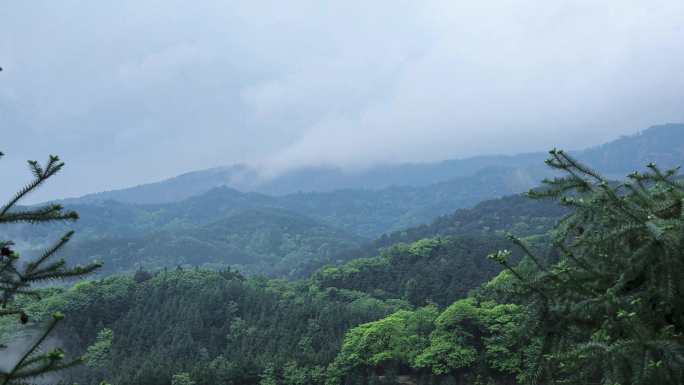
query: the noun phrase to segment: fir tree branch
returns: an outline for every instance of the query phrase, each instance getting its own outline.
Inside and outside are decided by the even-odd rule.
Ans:
[[[42,172],[36,176],[34,180],[25,186],[6,204],[0,209],[0,218],[4,217],[7,212],[22,199],[41,185],[52,176],[59,172],[64,165],[64,163],[59,161],[59,157],[51,154],[44,170],[38,166],[38,169],[34,165],[35,161],[29,161],[29,166],[34,174],[37,169],[41,170]]]
[[[52,256],[64,246],[70,240],[74,233],[74,231],[69,231],[55,244],[51,247],[44,251],[42,255],[35,261],[28,264],[25,271],[25,275],[29,275],[37,269],[38,267]]]
[[[11,223],[22,222],[35,223],[66,220],[64,221],[74,221],[79,218],[77,212],[71,211],[63,212],[63,207],[60,205],[50,205],[41,208],[29,211],[13,212],[0,216],[0,223]]]
[[[16,378],[17,371],[21,369],[23,364],[38,348],[57,325],[64,317],[62,313],[54,313],[52,319],[52,320],[46,329],[40,337],[22,356],[11,370],[6,375],[2,385],[8,384],[11,379]],[[44,373],[45,371],[41,372]]]
[[[2,305],[0,316],[20,315],[21,323],[28,322],[28,318],[22,308],[7,308],[17,294],[27,295],[40,298],[40,293],[31,289],[32,284],[42,280],[63,279],[82,276],[91,273],[102,265],[97,263],[67,269],[64,259],[49,264],[48,260],[68,242],[74,232],[68,232],[57,242],[45,251],[36,259],[27,264],[21,273],[17,267],[20,255],[9,248],[14,244],[10,241],[0,241],[0,305]],[[11,210],[23,198],[61,170],[64,165],[57,157],[51,155],[47,163],[43,166],[34,161],[27,162],[35,179],[23,188],[6,204],[0,208],[0,223],[28,222],[35,223],[78,219],[77,213],[70,211],[65,212],[63,206],[56,204],[50,204],[35,209]],[[9,372],[0,372],[0,385],[15,385],[28,384],[29,380],[48,373],[68,368],[83,362],[82,358],[63,363],[64,354],[59,348],[46,354],[38,354],[39,347],[63,317],[62,313],[55,313],[51,322],[37,341],[33,343]]]

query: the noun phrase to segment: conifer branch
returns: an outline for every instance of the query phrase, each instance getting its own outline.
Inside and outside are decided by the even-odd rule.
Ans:
[[[521,248],[538,269],[527,281],[526,285],[545,294],[536,299],[528,296],[525,300],[536,313],[535,318],[548,332],[545,336],[540,357],[546,357],[530,368],[530,378],[540,378],[549,383],[579,384],[606,383],[628,383],[632,385],[661,384],[676,385],[684,383],[684,318],[680,310],[684,305],[684,263],[681,258],[684,241],[684,185],[675,179],[679,169],[662,171],[653,164],[648,165],[649,172],[629,174],[629,183],[609,183],[603,176],[559,150],[552,150],[546,164],[564,172],[567,176],[545,181],[546,189],[531,191],[528,195],[533,198],[555,198],[561,204],[573,207],[574,213],[560,221],[554,235],[554,244],[561,252],[561,260],[548,271],[520,239],[510,239]],[[519,280],[523,277],[503,261],[503,265]]]
[[[17,193],[14,196],[11,200],[0,209],[0,218],[4,216],[8,211],[22,199],[41,185],[48,179],[60,171],[64,164],[65,163],[59,161],[59,157],[52,155],[51,154],[44,170],[38,165],[36,161],[28,161],[29,166],[35,177],[35,179],[24,187]],[[36,172],[40,170],[40,174]]]
[[[50,205],[29,211],[10,212],[0,216],[0,223],[11,223],[22,222],[35,223],[57,221],[74,221],[78,219],[78,214],[73,211],[62,212],[63,208],[61,205]]]
[[[22,307],[7,307],[14,303],[14,297],[19,294],[40,298],[40,294],[30,288],[33,284],[46,280],[81,277],[96,270],[102,265],[96,262],[85,266],[67,267],[64,258],[50,263],[51,258],[68,243],[73,234],[71,230],[34,260],[27,263],[21,272],[19,261],[21,255],[13,250],[14,243],[10,241],[0,241],[0,317],[18,315],[22,324],[28,322],[28,317]],[[0,208],[0,223],[14,223],[18,222],[37,223],[79,219],[77,213],[64,210],[63,206],[56,204],[49,204],[38,208],[15,211],[10,211],[23,198],[61,170],[64,165],[57,156],[50,156],[48,162],[43,166],[34,161],[28,161],[29,168],[34,177],[33,181],[20,190],[9,202]],[[60,313],[55,313],[50,323],[41,335],[15,364],[9,372],[0,372],[0,385],[13,385],[28,384],[33,378],[77,365],[83,362],[82,357],[65,363],[64,354],[59,348],[40,355],[37,350],[64,316]]]
[[[54,313],[51,322],[41,335],[22,356],[11,370],[5,374],[0,373],[0,376],[5,376],[2,385],[8,384],[10,380],[17,378],[21,378],[21,373],[16,373],[21,369],[26,367],[25,361],[33,354],[57,325],[59,321],[65,317],[60,313]],[[40,372],[33,374],[33,376],[47,372],[47,366]],[[53,355],[49,361],[53,361],[58,358]]]
[[[37,268],[66,244],[70,240],[74,233],[73,231],[69,231],[55,244],[51,247],[44,251],[42,255],[35,261],[28,264],[26,268],[25,274],[28,275],[30,274]]]

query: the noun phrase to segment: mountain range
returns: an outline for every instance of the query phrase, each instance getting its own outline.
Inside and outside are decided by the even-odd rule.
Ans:
[[[270,178],[265,178],[260,168],[247,165],[235,165],[190,172],[163,181],[122,189],[91,194],[66,201],[82,203],[111,200],[132,203],[165,203],[182,200],[220,186],[230,187],[243,192],[257,192],[269,195],[283,195],[301,192],[328,192],[344,189],[367,189],[376,190],[396,186],[427,186],[457,178],[471,176],[491,168],[500,168],[512,169],[528,178],[529,183],[535,183],[549,174],[543,163],[547,156],[546,151],[514,155],[496,155],[447,160],[434,163],[412,163],[374,166],[363,170],[350,171],[335,167],[313,166],[291,170]],[[651,127],[634,135],[626,136],[598,146],[570,153],[610,176],[621,178],[626,174],[642,167],[649,162],[655,162],[664,168],[678,166],[684,157],[684,124],[666,124]]]
[[[257,191],[238,191],[258,179],[244,177],[255,170],[242,174],[242,182],[230,186],[236,167],[200,171],[157,183],[65,200],[64,205],[81,213],[79,222],[55,225],[19,225],[5,229],[2,235],[19,243],[35,253],[71,227],[78,232],[68,249],[69,258],[77,262],[99,259],[105,262],[104,273],[127,271],[140,267],[155,268],[180,265],[233,266],[244,272],[286,276],[303,276],[326,264],[377,255],[380,250],[400,242],[411,242],[428,237],[447,235],[500,235],[500,231],[517,226],[522,235],[540,233],[549,228],[562,213],[512,196],[502,200],[497,198],[523,192],[538,185],[541,179],[554,175],[543,163],[546,153],[482,157],[429,164],[383,166],[353,174],[333,169],[308,169],[291,172],[254,187]],[[669,124],[650,128],[636,135],[624,137],[603,145],[573,153],[576,157],[609,176],[618,178],[653,161],[666,168],[684,163],[684,125]],[[329,191],[325,183],[346,188]]]

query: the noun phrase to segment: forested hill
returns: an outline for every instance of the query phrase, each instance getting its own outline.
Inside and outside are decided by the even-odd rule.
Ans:
[[[421,225],[383,235],[375,240],[356,236],[323,223],[282,209],[254,208],[225,214],[226,217],[206,224],[181,226],[177,223],[165,230],[147,233],[137,237],[127,231],[126,235],[94,237],[74,242],[68,253],[74,261],[83,262],[94,259],[107,261],[103,272],[129,271],[138,266],[152,269],[164,266],[189,265],[219,268],[227,266],[237,267],[244,272],[295,278],[307,277],[316,270],[328,264],[339,264],[353,259],[375,257],[384,249],[400,243],[410,244],[425,238],[446,237],[470,237],[470,244],[480,251],[474,254],[475,259],[493,244],[499,243],[507,231],[519,236],[541,235],[553,227],[559,218],[568,213],[567,209],[552,202],[531,200],[520,194],[502,198],[484,201],[471,208],[458,209],[452,214],[441,216],[429,224]],[[481,261],[475,266],[468,266],[465,260],[451,258],[457,264],[464,263],[457,268],[475,271],[482,268]],[[491,267],[478,272],[477,282],[481,282],[493,273]],[[200,205],[194,209],[201,211],[206,207]],[[220,200],[220,193],[212,198]],[[217,208],[220,203],[213,201]]]
[[[185,264],[213,267],[231,266],[238,267],[244,272],[303,278],[326,264],[376,256],[382,249],[398,243],[410,243],[425,238],[440,236],[501,236],[506,230],[522,236],[545,233],[566,211],[562,207],[546,202],[534,201],[518,196],[485,200],[525,190],[539,183],[519,169],[489,168],[471,177],[461,177],[424,187],[394,187],[378,190],[342,190],[325,193],[302,193],[279,196],[240,192],[223,186],[181,202],[142,205],[110,201],[98,203],[67,205],[81,213],[81,220],[75,224],[68,224],[78,232],[69,254],[74,261],[83,262],[96,259],[106,262],[104,273],[133,270],[139,265],[151,269]],[[32,245],[39,245],[65,228],[53,225],[49,227],[16,226],[8,236]],[[649,139],[657,130],[653,129],[642,135],[645,141]],[[592,157],[600,153],[599,149],[591,150]],[[610,164],[610,159],[604,158],[604,164]]]
[[[338,265],[348,261],[375,257],[382,254],[387,249],[400,244],[408,245],[421,240],[431,238],[458,237],[465,239],[472,245],[479,243],[480,251],[499,242],[508,233],[523,237],[538,236],[546,233],[564,216],[569,213],[569,209],[549,201],[531,200],[521,193],[500,198],[483,201],[471,208],[458,209],[453,213],[437,217],[432,222],[385,234],[373,240],[335,254],[331,258],[313,260],[300,267],[300,272],[309,275],[327,264]],[[401,249],[394,247],[388,255]],[[473,269],[480,269],[483,265],[479,264]],[[491,272],[479,271],[485,276]],[[482,275],[478,280],[483,280]]]
[[[311,264],[318,265],[332,261],[345,250],[354,249],[384,233],[428,222],[440,215],[452,212],[458,208],[471,206],[483,199],[497,197],[528,188],[534,183],[528,176],[505,169],[489,169],[471,177],[463,177],[426,187],[396,187],[379,190],[343,190],[327,193],[302,193],[276,197],[255,193],[244,193],[225,187],[213,189],[206,193],[183,201],[164,204],[141,205],[111,201],[92,204],[66,205],[80,213],[79,222],[56,225],[15,225],[7,228],[5,235],[31,248],[43,245],[70,227],[77,232],[68,254],[78,262],[97,259],[106,263],[104,272],[129,271],[139,265],[152,269],[180,264],[208,266],[239,266],[243,272],[301,276]],[[487,187],[480,191],[473,186]]]
[[[218,187],[180,202],[153,204],[137,204],[114,201],[67,203],[67,208],[80,212],[81,220],[74,224],[42,226],[18,225],[4,230],[5,235],[30,249],[43,245],[70,227],[77,231],[70,254],[75,261],[102,260],[107,267],[102,273],[130,271],[140,266],[153,269],[184,264],[212,267],[231,266],[240,268],[243,272],[295,277],[305,276],[327,263],[339,263],[356,258],[377,256],[381,249],[401,242],[410,243],[423,238],[454,235],[499,236],[505,230],[524,235],[543,233],[563,213],[558,207],[517,197],[485,202],[471,210],[465,209],[483,201],[524,191],[539,184],[542,175],[550,175],[549,171],[519,168],[489,167],[469,176],[458,176],[443,182],[417,187],[407,186],[360,190],[348,189],[329,192],[314,192],[272,196],[259,193],[246,193],[227,187]],[[637,136],[623,138],[606,145],[585,151],[582,155],[593,159],[611,173],[649,156],[668,167],[682,156],[682,126],[668,125],[652,128]],[[625,155],[634,151],[635,161]]]
[[[533,200],[521,194],[481,202],[472,208],[457,209],[453,214],[441,216],[430,223],[387,234],[363,245],[337,254],[330,262],[335,265],[320,269],[323,265],[320,260],[310,262],[303,270],[312,273],[314,282],[322,288],[341,288],[365,292],[380,299],[401,298],[417,306],[425,305],[429,301],[441,305],[446,305],[468,294],[469,290],[491,278],[500,270],[500,266],[481,257],[494,250],[507,247],[511,242],[505,237],[509,234],[527,239],[532,245],[543,245],[546,235],[560,220],[572,211],[550,200]],[[540,252],[545,253],[549,252],[542,246]]]
[[[385,234],[357,249],[348,251],[343,255],[338,255],[343,259],[349,259],[374,256],[378,254],[381,249],[400,243],[411,243],[424,238],[461,235],[476,236],[500,236],[506,233],[511,233],[517,236],[526,236],[542,234],[554,226],[559,219],[568,214],[569,210],[550,201],[539,201],[531,200],[523,195],[511,195],[505,197],[483,201],[474,207],[458,209],[452,214],[440,216],[430,223],[417,226]]]
[[[227,187],[215,188],[201,195],[192,197],[184,201],[164,204],[133,204],[111,201],[88,204],[67,202],[66,207],[78,211],[82,219],[69,226],[83,236],[98,235],[134,235],[143,232],[182,228],[209,223],[241,210],[260,208],[279,208],[303,215],[365,238],[372,239],[384,233],[428,222],[438,216],[452,212],[458,208],[471,206],[481,201],[525,190],[539,183],[528,175],[505,168],[484,170],[473,176],[455,178],[445,182],[423,187],[393,187],[380,190],[341,190],[324,193],[300,193],[281,196],[272,196],[256,193],[243,193]],[[47,228],[43,227],[29,231],[33,235],[44,234]],[[21,226],[9,230],[14,232],[13,236],[22,237]]]
[[[69,351],[76,353],[87,352],[88,365],[65,373],[64,379],[80,383],[97,383],[103,379],[122,384],[167,384],[172,376],[187,373],[198,385],[223,383],[258,384],[272,370],[279,384],[323,384],[335,371],[330,365],[339,353],[345,336],[355,326],[380,319],[398,311],[405,312],[426,305],[442,309],[496,275],[502,268],[483,256],[499,248],[508,247],[510,242],[495,234],[424,239],[410,244],[400,244],[373,258],[355,260],[342,266],[324,268],[310,279],[291,282],[254,277],[245,278],[233,271],[179,268],[165,269],[151,274],[145,271],[82,283],[68,289],[61,288],[45,290],[40,300],[27,299],[27,309],[33,322],[43,321],[55,308],[67,311],[67,321],[59,331],[59,337],[70,342]],[[171,249],[181,246],[183,253],[202,252],[191,243],[186,246],[180,241],[169,245]],[[229,225],[236,233],[247,218],[238,215],[239,220]],[[12,329],[13,323],[0,323],[0,336]],[[256,220],[253,226],[246,224],[248,232],[263,224]],[[251,212],[245,215],[263,217],[267,214]],[[274,214],[286,219],[287,215],[283,212]],[[511,260],[518,260],[519,252]]]
[[[301,267],[320,260],[326,261],[343,250],[360,245],[365,239],[350,234],[306,217],[283,210],[262,208],[240,211],[214,222],[197,226],[152,232],[137,236],[130,235],[93,237],[75,242],[64,249],[72,262],[84,263],[94,260],[106,261],[101,274],[108,274],[142,268],[154,270],[164,267],[174,267],[180,265],[202,266],[217,269],[230,266],[239,268],[243,273],[264,274],[279,276],[300,276]]]
[[[653,162],[663,169],[678,167],[684,164],[684,124],[666,124],[652,127],[635,136],[626,136],[611,142],[577,153],[577,158],[583,162],[617,180],[622,179],[626,174],[643,168],[645,164]]]
[[[158,203],[178,201],[202,193],[219,186],[229,186],[241,191],[253,191],[274,195],[281,195],[304,191],[332,191],[342,189],[380,189],[392,186],[425,186],[459,177],[471,176],[485,169],[493,167],[510,167],[530,176],[534,180],[541,180],[547,170],[542,166],[547,152],[538,152],[509,156],[483,156],[432,163],[389,165],[378,166],[362,171],[352,172],[332,167],[311,167],[289,171],[274,178],[264,179],[258,169],[245,165],[228,166],[187,173],[164,181],[118,190],[103,192],[69,200],[73,202],[91,202],[111,200],[140,203]],[[651,127],[633,136],[626,136],[602,145],[581,151],[572,152],[579,159],[614,177],[621,177],[653,160],[666,168],[684,163],[684,124],[668,124]],[[483,189],[480,185],[474,189]]]
[[[166,385],[248,384],[253,385],[334,385],[405,384],[428,385],[480,384],[513,385],[563,383],[578,385],[600,383],[681,385],[684,378],[682,335],[684,328],[682,263],[684,186],[671,174],[654,166],[630,175],[631,185],[609,183],[558,152],[552,152],[556,165],[569,173],[529,196],[561,198],[555,203],[515,196],[489,201],[418,227],[377,240],[373,246],[382,248],[380,254],[322,268],[308,279],[292,281],[254,276],[246,277],[231,269],[214,270],[182,267],[114,276],[66,287],[42,288],[39,296],[16,296],[29,324],[43,325],[57,309],[67,314],[57,333],[74,355],[84,354],[86,365],[62,373],[64,382]],[[260,248],[265,242],[250,243],[246,236],[270,240],[285,248],[294,240],[308,238],[309,250],[323,245],[312,240],[335,232],[330,227],[281,209],[252,209],[231,213],[227,218],[194,225],[182,213],[203,212],[206,221],[225,199],[217,189],[207,205],[188,201],[191,211],[171,212],[180,222],[166,225],[166,232],[175,226],[184,235],[214,239],[237,233],[240,249]],[[148,235],[181,250],[183,255],[202,255],[200,246],[156,232]],[[15,334],[20,322],[6,317],[0,324],[0,343]],[[159,209],[141,214],[158,220],[171,213]],[[268,233],[272,227],[291,236]],[[243,194],[226,190],[238,201]],[[558,218],[570,214],[550,232]],[[337,233],[354,244],[355,237]],[[504,237],[507,230],[520,237]]]

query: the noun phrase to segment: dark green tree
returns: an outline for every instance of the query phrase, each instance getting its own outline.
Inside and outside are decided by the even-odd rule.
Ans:
[[[565,173],[563,177],[545,181],[546,187],[530,192],[532,198],[553,198],[575,210],[561,221],[553,233],[553,241],[559,260],[552,264],[535,255],[521,239],[510,237],[527,255],[527,262],[515,267],[506,259],[510,252],[505,250],[489,256],[505,266],[518,279],[517,291],[530,310],[528,334],[539,346],[537,359],[529,363],[527,382],[539,384],[673,385],[684,383],[684,190],[684,185],[677,179],[677,169],[664,171],[649,163],[647,173],[633,172],[625,183],[613,183],[560,150],[553,150],[546,164]]]
[[[29,317],[22,307],[16,304],[15,298],[20,295],[39,297],[39,293],[34,286],[48,281],[82,276],[92,272],[100,266],[97,262],[86,266],[68,267],[64,259],[54,260],[55,255],[69,240],[74,232],[67,232],[64,236],[35,259],[28,261],[23,260],[10,240],[0,240],[0,317],[17,317],[19,322],[24,325],[29,323]],[[66,211],[60,204],[48,204],[37,207],[23,207],[17,206],[20,201],[61,170],[65,164],[56,156],[50,156],[46,164],[42,165],[35,161],[28,161],[29,167],[33,175],[33,180],[12,197],[4,206],[0,207],[0,224],[25,223],[42,223],[60,221],[74,221],[78,219],[77,212]],[[0,371],[0,385],[17,384],[28,384],[34,379],[43,375],[68,368],[81,363],[81,358],[67,359],[64,352],[59,348],[43,351],[42,345],[57,325],[65,316],[57,311],[36,340],[31,343],[15,363],[7,369]]]

